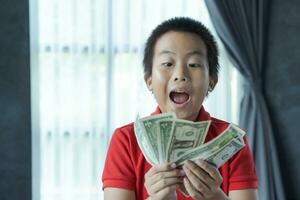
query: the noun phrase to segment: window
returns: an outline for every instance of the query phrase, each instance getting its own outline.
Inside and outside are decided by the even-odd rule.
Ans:
[[[34,198],[44,200],[101,200],[102,196],[101,174],[110,137],[116,127],[133,121],[138,112],[142,116],[147,115],[155,109],[156,105],[154,100],[147,90],[143,81],[142,58],[143,45],[151,30],[163,20],[176,16],[188,16],[201,21],[215,33],[209,18],[204,1],[194,0],[185,1],[181,0],[91,0],[87,1],[71,0],[31,0],[31,9],[32,37],[35,42],[32,43],[32,66],[33,88],[33,105],[34,117],[36,134],[33,134],[33,168],[38,170],[33,170]],[[214,116],[237,123],[238,101],[239,91],[237,87],[238,75],[229,62],[221,44],[219,44],[221,52],[221,69],[219,83],[214,91],[205,103],[206,108]]]

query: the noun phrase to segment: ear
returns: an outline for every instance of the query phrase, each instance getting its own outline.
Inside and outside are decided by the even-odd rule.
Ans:
[[[153,90],[152,83],[152,76],[150,75],[144,75],[144,80],[146,84],[149,91],[152,91]]]
[[[209,81],[209,89],[208,89],[210,92],[214,90],[215,86],[216,86],[218,81],[218,77],[214,77],[210,76]]]

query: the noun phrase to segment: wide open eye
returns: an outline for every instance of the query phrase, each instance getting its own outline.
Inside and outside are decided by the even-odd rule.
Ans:
[[[166,67],[170,67],[173,66],[173,63],[169,62],[165,62],[161,64]]]

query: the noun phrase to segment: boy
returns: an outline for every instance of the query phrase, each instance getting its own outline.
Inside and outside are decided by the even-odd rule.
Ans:
[[[167,163],[152,167],[145,159],[137,143],[134,132],[133,123],[117,129],[112,138],[108,152],[102,178],[105,200],[140,200],[144,199],[155,200],[171,199],[222,200],[228,199],[237,200],[255,200],[257,191],[257,179],[252,156],[246,138],[244,138],[246,145],[226,163],[218,169],[202,160],[192,161],[186,161],[181,170],[177,169],[174,163]],[[209,31],[200,23],[189,18],[180,17],[167,20],[154,29],[147,41],[144,54],[144,78],[148,88],[153,93],[159,107],[153,114],[168,112],[175,112],[177,118],[193,121],[212,120],[205,142],[209,141],[217,136],[226,129],[228,123],[211,117],[204,109],[202,105],[205,96],[213,90],[218,80],[218,52],[215,40]],[[183,196],[177,189],[180,184],[184,184],[190,197]]]

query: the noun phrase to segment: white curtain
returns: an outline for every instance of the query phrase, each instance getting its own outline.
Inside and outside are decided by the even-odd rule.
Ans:
[[[39,100],[40,141],[39,145],[33,144],[33,151],[40,151],[40,158],[40,188],[41,200],[99,200],[103,198],[102,191],[101,175],[107,148],[113,130],[117,127],[133,121],[138,112],[143,116],[151,113],[155,109],[156,105],[154,100],[147,90],[143,80],[142,57],[143,46],[147,37],[152,29],[163,20],[176,16],[188,16],[201,21],[214,32],[204,2],[200,0],[88,0],[84,1],[76,0],[30,0],[36,2],[38,8],[30,12],[36,12],[38,17],[38,64],[39,96],[33,97]],[[219,83],[216,89],[205,102],[206,109],[214,116],[237,123],[239,102],[238,74],[231,66],[220,43],[221,54],[221,69]],[[34,147],[40,145],[40,150]]]

